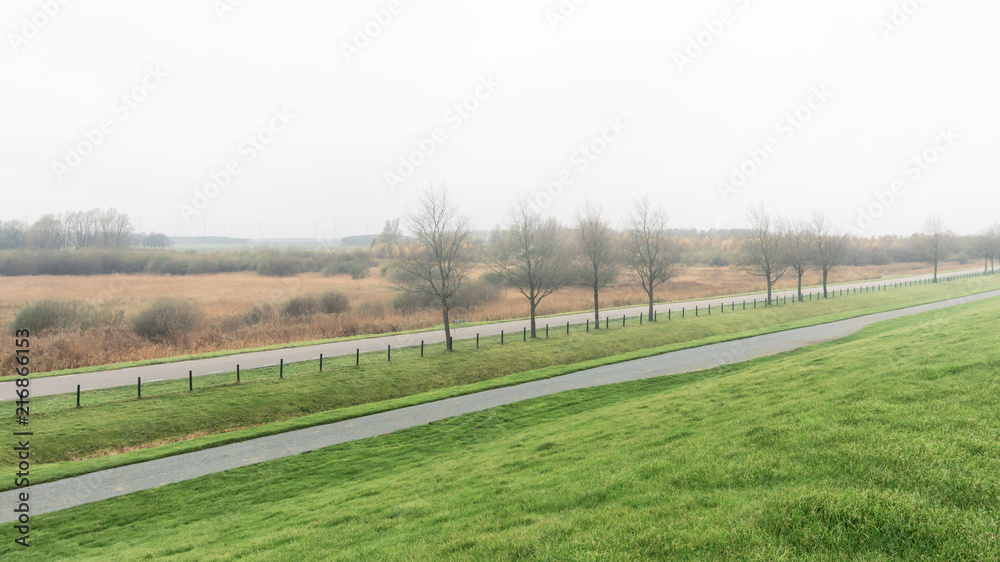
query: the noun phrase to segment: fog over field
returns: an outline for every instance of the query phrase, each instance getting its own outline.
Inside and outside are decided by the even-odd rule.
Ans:
[[[588,193],[615,221],[624,217],[633,198],[647,192],[669,211],[672,227],[740,227],[748,205],[764,201],[774,214],[807,216],[817,206],[844,230],[860,235],[915,232],[932,212],[960,234],[974,234],[987,226],[998,175],[1000,67],[994,23],[1000,14],[997,2],[926,2],[914,0],[849,0],[832,3],[742,0],[672,3],[513,0],[501,3],[374,1],[365,2],[185,0],[154,4],[117,1],[16,0],[0,5],[4,44],[0,51],[0,117],[7,133],[0,138],[0,180],[5,200],[0,219],[34,222],[43,214],[114,207],[136,219],[139,230],[191,236],[331,238],[378,232],[386,219],[403,216],[416,204],[416,188],[444,182],[477,228],[487,229],[504,220],[516,193],[525,193],[544,214],[567,221]]]

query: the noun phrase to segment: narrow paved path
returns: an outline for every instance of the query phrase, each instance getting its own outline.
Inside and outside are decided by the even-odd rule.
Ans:
[[[325,425],[275,435],[34,486],[28,489],[32,516],[43,514],[245,466],[315,450],[343,443],[377,436],[464,414],[567,391],[695,371],[780,353],[813,344],[842,338],[874,323],[1000,296],[1000,290],[820,325],[683,350],[662,355],[577,372],[554,378],[462,396]],[[0,523],[12,522],[16,490],[0,493]]]
[[[187,378],[189,370],[195,376],[234,372],[238,363],[243,370],[278,365],[280,360],[291,363],[318,359],[320,354],[328,358],[371,352],[385,352],[388,345],[397,348],[420,345],[421,340],[428,344],[444,342],[444,330],[376,337],[357,340],[314,345],[302,347],[243,353],[226,356],[79,374],[34,379],[31,384],[31,396],[41,396],[74,393],[78,384],[83,391],[105,388],[135,385],[138,377],[147,382]],[[682,307],[691,313],[697,305],[702,312],[710,305],[716,308],[723,304],[751,302],[755,299],[761,304],[766,298],[766,293],[737,297],[704,299],[697,301],[663,304],[654,307],[658,316],[681,313]],[[474,339],[477,333],[484,337],[499,336],[502,331],[517,338],[525,327],[530,328],[529,320],[521,320],[453,329],[453,340]],[[566,323],[581,324],[594,317],[592,312],[561,315],[537,320],[541,329],[547,324],[556,327],[564,327]],[[831,286],[831,292],[900,282],[929,280],[932,275],[921,275],[900,279],[868,281]],[[620,321],[621,316],[636,317],[648,311],[648,307],[639,306],[605,311],[600,316],[610,316],[613,322]],[[0,402],[16,399],[14,381],[0,382]],[[939,280],[983,271],[977,269],[939,274]],[[775,298],[791,297],[796,293],[793,289],[774,292]]]

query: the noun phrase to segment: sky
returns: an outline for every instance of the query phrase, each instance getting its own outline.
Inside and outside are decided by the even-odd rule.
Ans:
[[[932,213],[959,234],[974,234],[997,219],[1000,136],[1000,36],[995,30],[1000,4],[994,0],[841,0],[835,3],[794,0],[643,1],[637,0],[506,0],[502,2],[398,0],[344,2],[233,0],[124,1],[8,0],[0,4],[0,177],[0,219],[32,222],[44,214],[113,207],[132,216],[138,229],[177,235],[332,238],[378,232],[384,222],[415,209],[418,190],[442,184],[477,229],[503,224],[516,197],[527,197],[539,212],[569,223],[586,197],[617,225],[643,193],[668,212],[671,227],[708,229],[744,226],[748,206],[762,203],[774,215],[803,218],[821,210],[843,231],[865,236],[917,232]]]

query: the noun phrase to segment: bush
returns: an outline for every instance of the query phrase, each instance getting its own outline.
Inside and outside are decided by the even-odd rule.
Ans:
[[[371,265],[369,254],[363,250],[356,250],[350,253],[342,252],[336,252],[331,254],[326,257],[329,262],[321,269],[323,276],[330,276],[342,274],[350,274],[356,266],[362,266],[367,270]]]
[[[191,303],[168,298],[160,298],[134,316],[131,320],[131,328],[138,336],[155,343],[166,341],[174,341],[184,336],[198,327],[201,322],[201,312],[198,307]]]
[[[456,295],[454,301],[454,307],[469,310],[481,305],[499,300],[502,295],[502,290],[498,287],[485,281],[479,280],[473,281],[466,281]]]
[[[54,331],[66,331],[84,329],[97,325],[100,320],[96,309],[91,305],[80,301],[64,302],[45,300],[23,306],[17,313],[10,327],[11,334],[20,329],[26,329],[33,332]]]
[[[318,309],[318,302],[315,296],[311,295],[301,295],[293,298],[287,303],[284,310],[285,314],[295,317],[309,316],[315,313]]]
[[[409,313],[414,312],[418,310],[432,308],[439,304],[438,300],[434,297],[423,293],[419,293],[403,291],[396,294],[392,299],[390,305],[394,310]]]
[[[294,275],[301,272],[300,261],[299,259],[288,254],[277,252],[271,252],[262,256],[259,260],[256,266],[257,273],[264,276],[285,277]]]
[[[384,315],[386,308],[384,304],[380,302],[365,300],[357,308],[358,313],[380,316]]]
[[[365,278],[369,276],[369,267],[365,265],[360,264],[356,264],[351,266],[349,271],[351,278],[356,280]]]
[[[180,258],[175,254],[163,254],[157,255],[150,259],[146,266],[146,271],[154,274],[183,275],[187,273],[188,267],[187,262]]]
[[[228,318],[222,321],[221,328],[225,331],[232,331],[244,327],[250,327],[269,319],[273,316],[274,312],[273,306],[267,302],[262,305],[255,305],[250,311],[245,314]]]
[[[349,306],[349,300],[346,295],[339,291],[326,291],[320,296],[319,303],[319,308],[323,313],[330,314],[339,314],[348,310]]]
[[[495,287],[504,287],[506,283],[503,277],[498,273],[492,271],[486,273],[481,276],[480,280],[489,284]]]

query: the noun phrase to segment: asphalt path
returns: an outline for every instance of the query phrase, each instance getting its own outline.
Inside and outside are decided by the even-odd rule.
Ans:
[[[789,351],[808,345],[840,339],[874,323],[1000,296],[1000,290],[809,327],[796,329],[678,351],[656,356],[585,370],[553,378],[448,399],[194,452],[0,493],[0,523],[13,522],[17,493],[29,493],[31,515],[39,515],[241,467],[299,454],[352,441],[374,437],[452,417],[567,391],[696,371]]]
[[[146,383],[187,378],[190,370],[194,377],[234,372],[237,364],[244,370],[278,365],[281,360],[291,363],[318,359],[320,354],[327,358],[371,352],[385,352],[390,344],[393,349],[420,345],[421,340],[428,344],[444,342],[444,329],[433,331],[377,337],[299,347],[242,353],[218,357],[174,362],[121,369],[33,379],[30,387],[32,396],[42,396],[75,393],[79,384],[82,391],[134,385],[140,376]],[[742,308],[740,303],[746,300],[748,308],[755,298],[760,308],[766,298],[766,292],[737,297],[717,298],[656,305],[654,309],[660,319],[669,312],[673,315],[680,314],[683,307],[690,314],[697,306],[703,313],[710,304],[715,308],[735,302],[738,309]],[[499,336],[501,331],[514,337],[520,336],[523,329],[531,329],[529,320],[522,320],[453,328],[453,340],[474,339],[478,333],[482,337]],[[543,329],[546,323],[558,330],[567,323],[580,324],[593,319],[593,312],[584,312],[537,319],[538,326]],[[837,292],[908,281],[921,281],[931,279],[931,274],[898,279],[861,282],[831,286],[829,290]],[[648,311],[648,305],[603,311],[600,318],[610,317],[612,322],[620,322],[623,315],[630,319]],[[0,402],[16,400],[14,381],[0,382]],[[976,269],[939,274],[939,280],[982,271]],[[774,297],[783,300],[792,298],[796,290],[774,291]],[[821,295],[822,289],[813,288],[807,292]]]

